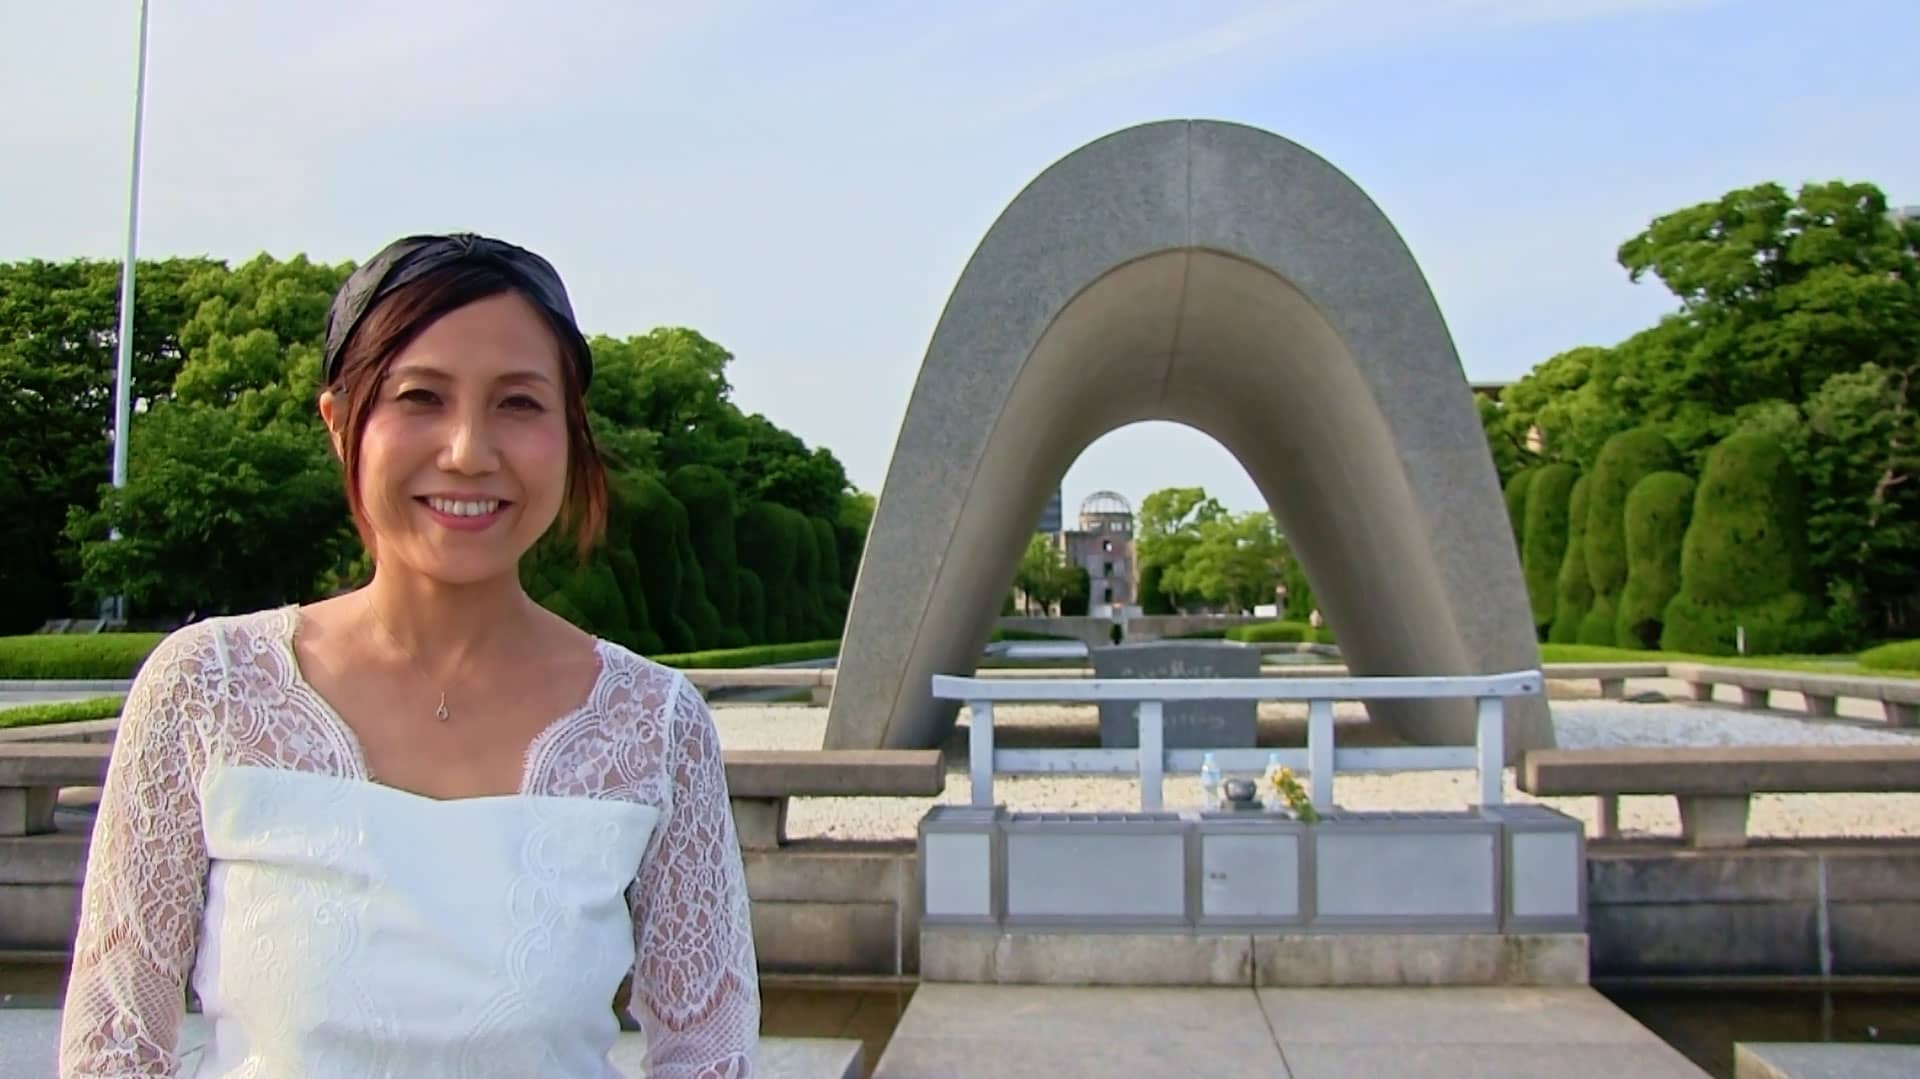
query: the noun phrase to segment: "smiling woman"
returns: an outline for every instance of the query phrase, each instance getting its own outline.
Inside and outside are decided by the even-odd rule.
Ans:
[[[353,519],[376,567],[366,587],[315,604],[210,620],[179,630],[158,645],[130,690],[96,820],[62,1031],[62,1075],[174,1075],[185,985],[190,980],[215,1031],[201,1075],[364,1074],[604,1077],[629,992],[652,1075],[744,1076],[752,1070],[760,1008],[747,896],[716,734],[702,697],[679,672],[587,635],[533,602],[520,587],[519,562],[551,529],[567,529],[584,558],[601,536],[608,490],[582,402],[593,366],[558,277],[544,259],[501,241],[458,236],[402,239],[353,274],[330,310],[320,412],[341,462]]]

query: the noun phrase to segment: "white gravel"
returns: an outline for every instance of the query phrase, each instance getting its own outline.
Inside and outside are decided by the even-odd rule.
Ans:
[[[1920,744],[1920,732],[1899,732],[1856,719],[1808,720],[1786,715],[1689,704],[1642,704],[1593,700],[1553,700],[1556,743],[1561,747]],[[1758,837],[1920,836],[1920,794],[1756,795],[1751,806],[1749,832]],[[939,798],[794,798],[789,809],[788,836],[854,839],[910,838],[920,817],[934,804],[965,804],[967,797],[964,720],[950,744],[947,791]],[[1468,770],[1343,775],[1336,778],[1335,800],[1346,809],[1459,809],[1475,799],[1475,776]],[[796,705],[721,705],[713,709],[724,747],[810,750],[823,744],[826,709]],[[1017,776],[996,780],[997,799],[1013,809],[1112,810],[1138,806],[1137,786],[1130,777]],[[996,709],[996,734],[1001,745],[1097,745],[1097,711],[1091,706],[1002,706]],[[1671,796],[1622,797],[1621,826],[1626,834],[1678,835],[1678,810]],[[1260,706],[1261,745],[1304,745],[1304,706],[1269,703]],[[1337,742],[1349,745],[1393,745],[1398,740],[1368,722],[1359,705],[1336,707]],[[1510,801],[1544,803],[1586,822],[1589,834],[1597,834],[1598,806],[1593,798],[1534,798],[1517,790],[1510,769],[1505,784]],[[1170,777],[1164,789],[1167,806],[1197,805],[1200,791],[1194,777]]]

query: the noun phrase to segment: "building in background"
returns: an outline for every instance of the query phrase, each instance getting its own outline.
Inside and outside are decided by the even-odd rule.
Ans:
[[[1090,580],[1089,615],[1116,614],[1129,618],[1137,615],[1138,571],[1134,537],[1134,516],[1129,501],[1117,493],[1103,490],[1088,496],[1081,504],[1077,529],[1061,532],[1061,539],[1069,562],[1085,568]]]
[[[1063,512],[1063,497],[1061,488],[1057,486],[1045,506],[1036,529],[1036,533],[1055,536],[1062,532],[1064,523]]]

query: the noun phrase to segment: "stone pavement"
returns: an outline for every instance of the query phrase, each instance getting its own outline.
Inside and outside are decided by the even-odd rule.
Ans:
[[[874,1079],[1034,1076],[1094,1076],[1307,1079],[1380,1075],[1398,1079],[1461,1079],[1487,1077],[1537,1079],[1670,1079],[1707,1074],[1599,994],[1587,988],[1309,989],[1079,988],[922,984],[879,1062]]]
[[[770,1079],[859,1079],[863,1070],[863,1047],[858,1040],[817,1038],[763,1038],[755,1074]],[[0,1009],[0,1079],[51,1079],[55,1076],[59,1012],[54,1009]],[[609,1058],[619,1073],[638,1079],[643,1076],[644,1038],[638,1033],[621,1034]],[[202,1014],[190,1013],[182,1032],[182,1043],[192,1047],[183,1053],[181,1079],[192,1079],[199,1064],[199,1050],[209,1034]]]

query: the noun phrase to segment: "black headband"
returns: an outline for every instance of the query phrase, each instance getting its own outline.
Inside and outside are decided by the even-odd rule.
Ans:
[[[575,348],[583,393],[592,380],[591,352],[576,323],[565,288],[553,266],[541,256],[506,242],[463,232],[459,234],[410,236],[393,242],[351,274],[335,296],[327,316],[323,368],[324,385],[331,386],[338,381],[344,350],[367,311],[396,289],[430,271],[460,262],[482,264],[501,271],[548,315]]]

